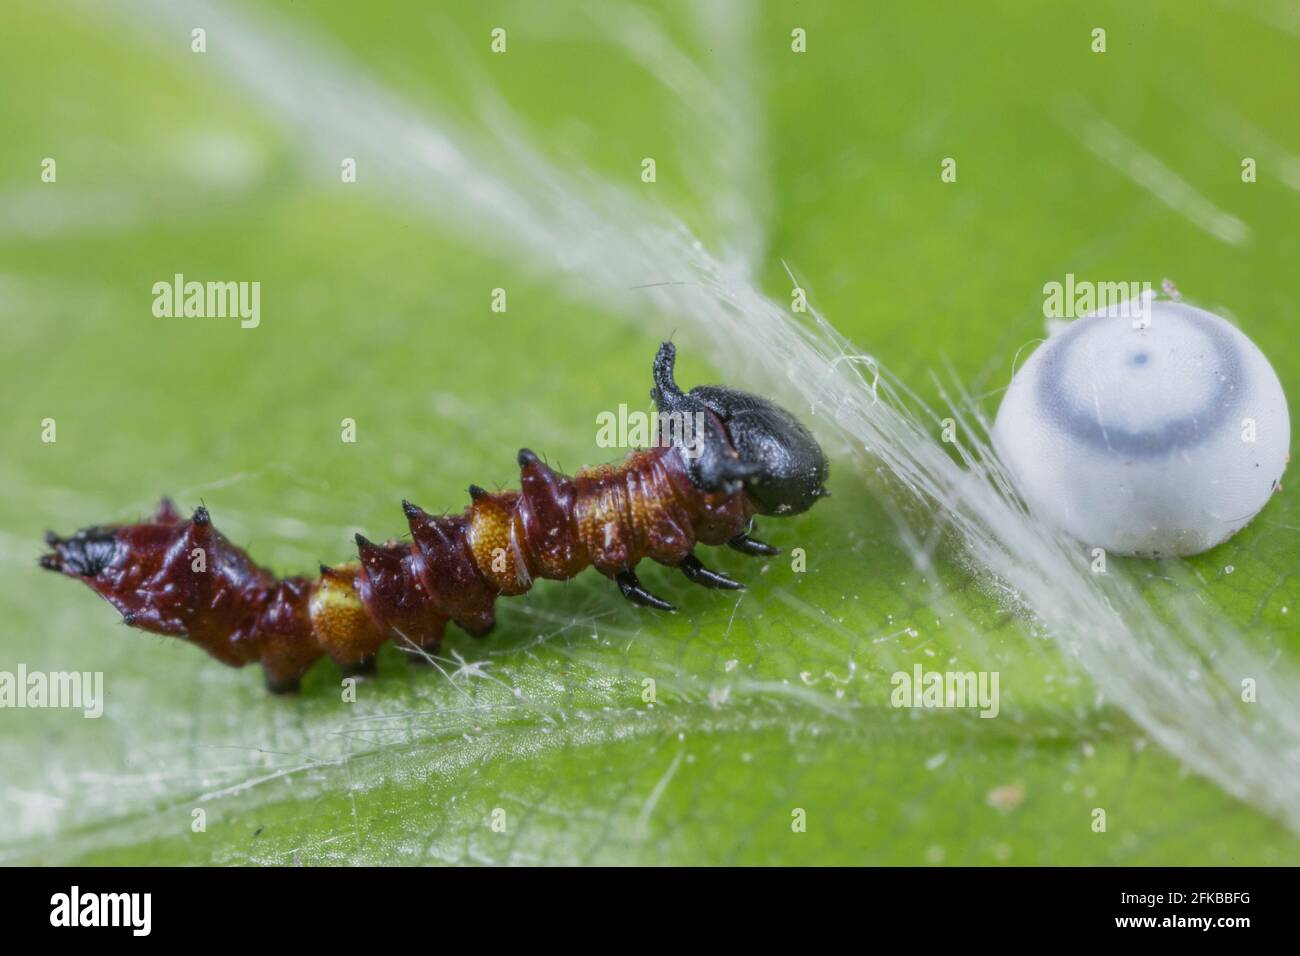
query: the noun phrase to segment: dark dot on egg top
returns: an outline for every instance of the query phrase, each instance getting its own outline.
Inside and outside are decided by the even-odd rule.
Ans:
[[[1109,319],[1095,316],[1080,319],[1046,345],[1036,379],[1037,399],[1043,414],[1059,428],[1090,446],[1106,452],[1145,458],[1165,455],[1175,450],[1191,448],[1207,440],[1232,416],[1240,398],[1238,386],[1244,374],[1241,357],[1230,334],[1205,315],[1189,310],[1178,309],[1177,319],[1207,336],[1211,349],[1192,347],[1187,351],[1218,370],[1218,382],[1202,407],[1184,415],[1153,422],[1145,428],[1128,429],[1112,423],[1102,423],[1094,407],[1079,403],[1061,390],[1061,374],[1070,353],[1082,334]],[[1153,368],[1154,351],[1148,347],[1139,347],[1127,355],[1126,363],[1133,368]]]

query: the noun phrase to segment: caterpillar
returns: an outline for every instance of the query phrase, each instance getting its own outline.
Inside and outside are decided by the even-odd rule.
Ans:
[[[812,435],[791,413],[762,397],[723,386],[698,386],[685,394],[674,380],[675,347],[664,341],[651,368],[658,427],[652,447],[631,451],[623,462],[582,469],[570,477],[553,470],[529,449],[519,450],[520,488],[493,493],[470,485],[471,504],[460,514],[434,516],[404,500],[411,539],[377,544],[357,534],[357,560],[320,569],[319,577],[275,577],[217,531],[204,505],[186,520],[165,497],[151,520],[136,524],[87,527],[66,538],[48,532],[40,567],[82,580],[117,609],[128,626],[185,639],[231,667],[260,662],[270,692],[297,692],[302,676],[325,655],[349,675],[372,674],[380,644],[393,638],[428,653],[437,652],[449,621],[474,637],[486,636],[494,627],[496,598],[526,593],[537,579],[568,580],[590,566],[616,583],[624,597],[638,605],[670,612],[676,608],[643,587],[634,569],[645,557],[678,569],[696,585],[737,590],[744,585],[705,566],[693,552],[696,544],[728,546],[751,556],[772,556],[780,551],[750,536],[755,515],[787,516],[805,512],[827,492],[828,460]]]

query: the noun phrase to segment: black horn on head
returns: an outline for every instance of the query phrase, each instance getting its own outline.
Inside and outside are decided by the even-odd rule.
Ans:
[[[661,413],[677,416],[671,434],[659,437],[681,448],[691,480],[704,491],[731,493],[744,488],[760,513],[785,515],[805,511],[820,498],[830,495],[824,485],[829,470],[826,456],[812,435],[791,413],[765,398],[725,386],[698,386],[683,394],[674,377],[676,350],[671,342],[663,342],[653,364],[654,387],[650,393]]]

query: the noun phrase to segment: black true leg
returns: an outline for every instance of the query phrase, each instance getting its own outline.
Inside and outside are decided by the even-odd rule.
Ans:
[[[745,533],[741,533],[728,541],[728,546],[746,555],[770,557],[780,553],[780,549],[757,540]]]
[[[649,592],[644,588],[633,571],[629,569],[616,574],[615,580],[625,598],[635,604],[671,612],[677,610],[674,606]]]
[[[678,566],[689,580],[706,587],[717,589],[744,590],[744,585],[723,574],[714,571],[704,566],[696,556],[692,554],[686,557]]]

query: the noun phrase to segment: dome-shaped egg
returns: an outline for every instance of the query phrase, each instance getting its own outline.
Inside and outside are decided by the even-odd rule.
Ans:
[[[993,430],[993,443],[1031,512],[1088,544],[1115,553],[1154,557],[1197,554],[1221,543],[1252,520],[1278,487],[1289,456],[1290,426],[1285,396],[1276,374],[1260,350],[1240,330],[1213,314],[1177,302],[1155,301],[1147,304],[1148,325],[1136,329],[1133,317],[1103,314],[1077,320],[1038,348],[1015,375],[1003,399]]]

